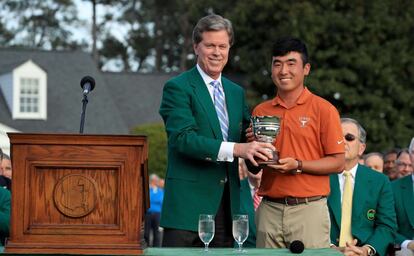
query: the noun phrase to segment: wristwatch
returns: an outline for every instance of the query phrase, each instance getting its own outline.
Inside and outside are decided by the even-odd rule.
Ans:
[[[371,248],[373,247],[366,245],[368,246],[364,246],[367,247],[368,250],[367,251],[368,256],[374,256],[375,255],[375,251]]]
[[[298,165],[297,169],[292,170],[291,173],[294,174],[301,174],[303,172],[302,169],[302,161],[298,159],[296,159]]]

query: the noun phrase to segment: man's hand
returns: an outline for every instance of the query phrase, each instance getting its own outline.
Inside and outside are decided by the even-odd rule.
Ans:
[[[334,245],[336,244],[331,244],[330,247],[332,249],[334,249],[342,253],[344,253],[344,251],[345,247],[341,247]]]
[[[258,164],[255,159],[255,158],[260,159],[266,161],[270,159],[272,159],[273,155],[272,154],[268,149],[275,150],[275,148],[272,144],[268,143],[252,141],[253,142],[245,143],[236,143],[234,147],[233,153],[235,157],[239,157],[250,160],[250,161],[254,166],[258,166]]]
[[[255,140],[254,133],[253,135],[253,130],[251,126],[251,125],[246,129],[245,133],[246,131],[246,136],[247,142],[251,142]]]
[[[298,167],[298,161],[294,158],[288,157],[290,158],[287,158],[279,159],[278,163],[280,164],[275,165],[266,165],[269,167],[281,173],[288,173],[292,171],[292,170],[296,170]]]
[[[262,170],[260,171],[256,174],[250,173],[252,172],[246,172],[249,174],[247,174],[249,181],[249,182],[254,188],[258,188],[260,187],[261,179],[263,171]]]
[[[346,244],[346,246],[344,250],[344,255],[349,256],[355,256],[353,255],[362,256],[368,256],[368,252],[369,248],[368,246],[361,246],[363,247],[356,246],[357,242],[357,241],[355,238],[353,241],[349,243],[348,241]]]

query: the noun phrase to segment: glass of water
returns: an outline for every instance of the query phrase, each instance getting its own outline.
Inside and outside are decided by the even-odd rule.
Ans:
[[[208,252],[208,246],[209,244],[212,240],[214,236],[215,232],[215,226],[214,215],[204,214],[200,214],[199,217],[198,227],[198,231],[199,237],[201,240],[205,245],[204,252]]]
[[[233,216],[232,229],[232,233],[234,238],[238,245],[238,249],[236,252],[240,253],[247,252],[241,248],[243,244],[246,240],[248,236],[249,232],[248,215],[235,215]]]

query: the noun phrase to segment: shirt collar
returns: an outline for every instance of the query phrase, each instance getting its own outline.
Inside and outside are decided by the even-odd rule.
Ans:
[[[298,98],[296,102],[297,105],[300,105],[306,103],[306,102],[309,98],[311,95],[311,93],[305,85],[304,89],[301,94]],[[284,104],[283,100],[278,96],[280,95],[276,95],[276,97],[272,100],[272,104],[273,106],[280,105],[284,105]]]
[[[348,171],[350,172],[353,179],[355,179],[356,173],[357,172],[358,164],[357,164]],[[339,174],[341,178],[343,177],[343,173],[345,172],[343,172]]]
[[[212,80],[213,81],[220,81],[221,85],[222,84],[221,79],[221,72],[218,79],[214,79],[210,77],[207,73],[205,73],[199,65],[198,63],[196,66],[202,78],[205,83],[205,84],[210,85],[211,85]]]

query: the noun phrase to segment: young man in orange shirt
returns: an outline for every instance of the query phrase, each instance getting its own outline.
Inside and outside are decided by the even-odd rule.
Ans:
[[[308,60],[307,48],[303,42],[294,38],[286,38],[278,40],[274,45],[272,56],[272,79],[277,88],[277,96],[273,99],[259,104],[254,110],[252,116],[277,116],[281,118],[280,132],[275,141],[275,146],[279,153],[279,159],[278,164],[265,167],[263,173],[259,195],[263,196],[263,200],[256,213],[257,229],[257,247],[278,248],[288,247],[293,240],[299,240],[303,242],[306,248],[322,248],[330,246],[330,222],[326,198],[329,193],[329,174],[342,172],[344,165],[344,144],[338,111],[332,104],[310,92],[304,84],[304,80],[310,71],[310,64]],[[251,139],[252,135],[251,131],[246,135]]]

